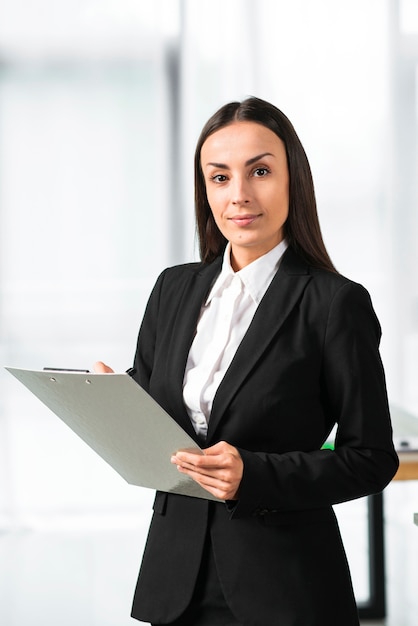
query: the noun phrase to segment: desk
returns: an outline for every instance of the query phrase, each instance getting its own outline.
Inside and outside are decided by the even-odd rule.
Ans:
[[[368,497],[368,524],[369,546],[369,573],[370,595],[369,601],[359,606],[360,619],[383,619],[386,615],[385,565],[384,542],[384,523],[383,494],[379,493]],[[391,411],[394,434],[394,439],[400,463],[399,468],[393,480],[399,481],[412,480],[418,480],[418,452],[416,444],[418,440],[418,418],[399,408],[391,406]],[[418,512],[414,517],[414,521],[418,526]],[[407,445],[414,450],[406,450]]]
[[[393,480],[418,480],[418,417],[417,417],[398,407],[391,407],[391,411],[395,445],[399,457],[400,465],[398,471]]]
[[[369,547],[369,574],[370,598],[368,602],[359,604],[359,614],[361,619],[383,619],[386,615],[385,565],[384,544],[384,523],[383,494],[379,493],[368,497],[368,525]],[[418,480],[418,451],[398,451],[399,461],[399,468],[393,480],[399,481],[412,480]],[[414,520],[418,526],[418,513],[415,513]]]
[[[403,451],[398,451],[398,454],[400,463],[399,468],[393,480],[418,480],[418,451],[405,452]]]

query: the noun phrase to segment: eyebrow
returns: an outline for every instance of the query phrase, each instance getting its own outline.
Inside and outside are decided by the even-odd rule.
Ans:
[[[258,155],[249,159],[245,162],[245,166],[248,166],[253,164],[261,159],[266,156],[274,156],[273,154],[269,152],[265,152]],[[205,165],[209,165],[212,166],[216,168],[225,169],[229,169],[229,166],[226,164],[213,162],[209,162]]]

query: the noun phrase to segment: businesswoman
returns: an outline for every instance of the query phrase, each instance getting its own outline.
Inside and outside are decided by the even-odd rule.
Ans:
[[[399,464],[393,446],[383,368],[379,355],[380,328],[366,289],[337,273],[325,249],[318,222],[312,178],[305,152],[289,120],[275,106],[256,98],[224,105],[206,124],[197,143],[195,159],[196,216],[202,262],[169,268],[160,275],[151,295],[140,330],[134,366],[136,379],[206,451],[202,456],[185,451],[176,452],[170,461],[204,488],[211,500],[158,492],[133,604],[132,617],[149,623],[183,626],[354,626],[359,624],[348,566],[332,505],[381,491],[392,478]],[[333,426],[337,426],[334,450],[321,449]],[[109,371],[103,364],[97,364],[98,371]]]

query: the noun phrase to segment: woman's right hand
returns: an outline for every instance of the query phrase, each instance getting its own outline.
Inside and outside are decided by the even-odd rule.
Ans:
[[[96,373],[114,373],[114,370],[101,361],[98,361],[94,363],[93,367],[93,371]]]

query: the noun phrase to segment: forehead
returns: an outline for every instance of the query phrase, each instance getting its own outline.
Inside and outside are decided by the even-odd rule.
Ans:
[[[265,153],[270,153],[274,156],[283,156],[285,152],[284,142],[272,131],[260,123],[247,121],[236,121],[216,131],[209,136],[202,145],[201,154],[202,165],[216,157],[217,162],[222,156],[222,161],[228,158],[242,157],[246,158]]]

